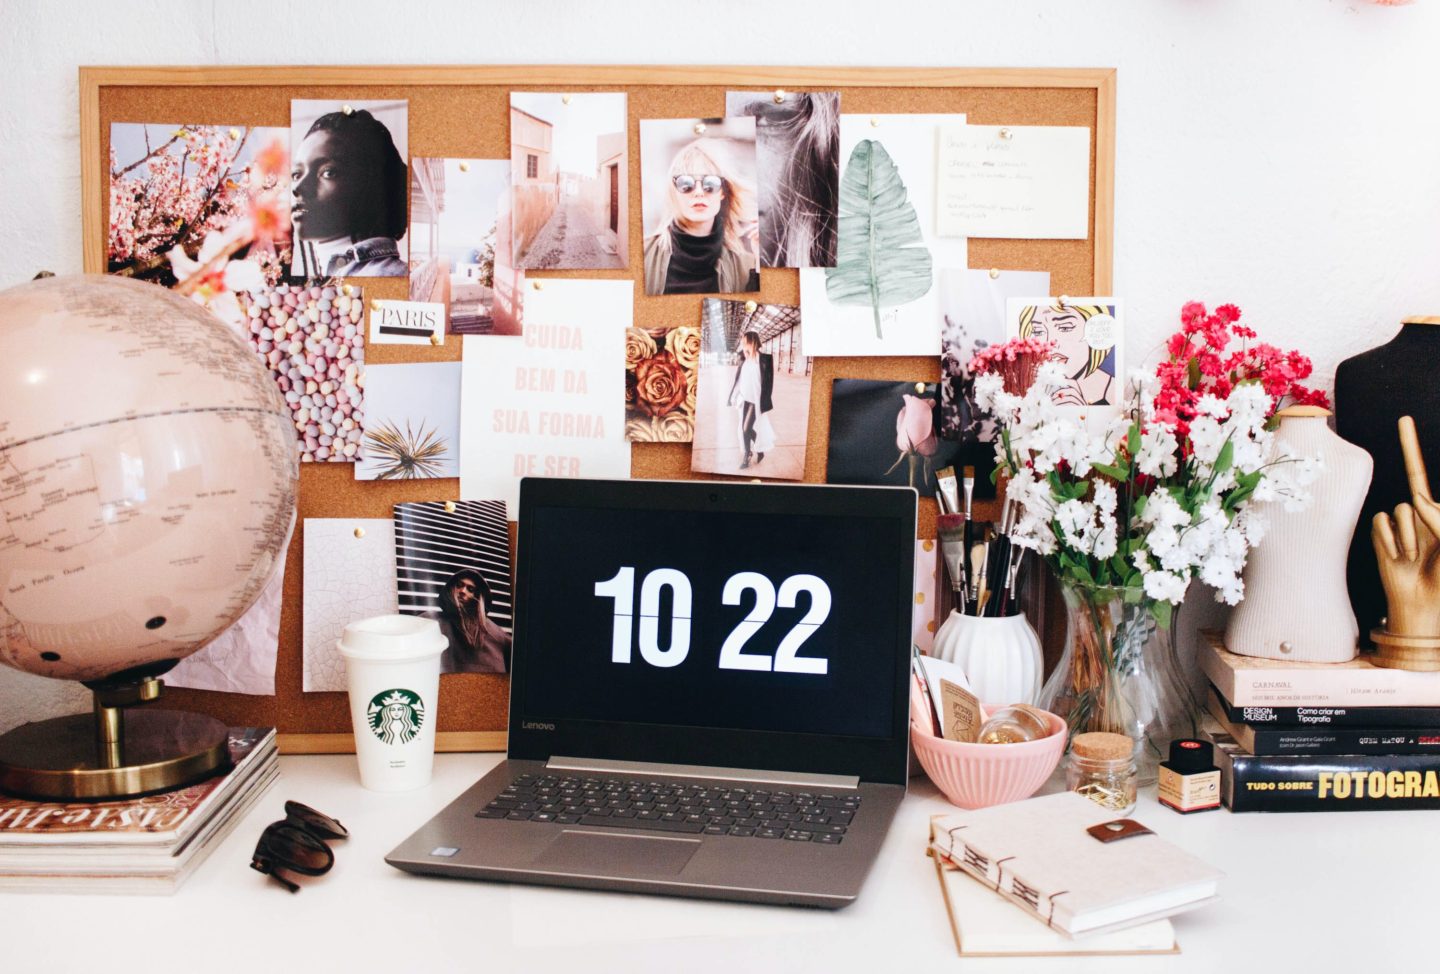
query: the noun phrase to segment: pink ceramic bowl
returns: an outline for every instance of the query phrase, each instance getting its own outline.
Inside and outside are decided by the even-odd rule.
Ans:
[[[1053,774],[1065,749],[1067,725],[1060,717],[1045,711],[1052,733],[1040,740],[1009,744],[982,744],[951,741],[936,737],[914,721],[911,722],[911,741],[918,759],[928,776],[953,804],[963,808],[972,809],[1018,801],[1030,797]]]

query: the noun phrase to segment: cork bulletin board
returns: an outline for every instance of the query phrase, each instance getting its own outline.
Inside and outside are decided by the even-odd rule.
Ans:
[[[109,130],[112,122],[288,126],[292,98],[348,100],[406,99],[409,103],[409,155],[509,159],[509,93],[513,90],[627,92],[630,200],[640,200],[639,119],[723,116],[726,90],[840,90],[843,113],[966,113],[969,124],[1079,126],[1091,129],[1089,238],[1082,240],[969,240],[969,267],[1049,271],[1054,294],[1111,294],[1116,72],[1110,69],[820,68],[632,66],[551,66],[271,67],[88,67],[79,69],[84,271],[105,272]],[[302,464],[297,528],[287,561],[275,697],[262,697],[170,688],[165,693],[172,706],[208,713],[233,725],[275,725],[284,751],[295,753],[354,750],[345,693],[303,693],[301,647],[303,520],[307,518],[389,518],[396,502],[458,499],[458,479],[356,482],[349,463]],[[490,674],[452,674],[442,681],[437,747],[442,750],[502,750],[505,744],[509,678]],[[832,378],[934,381],[940,374],[934,357],[842,358],[815,358],[804,481],[824,483]],[[699,323],[701,296],[646,296],[641,282],[642,207],[631,204],[628,270],[528,272],[530,277],[630,279],[635,282],[635,325],[643,327]],[[693,479],[688,444],[633,444],[633,478]],[[462,342],[452,335],[442,347],[382,344],[366,347],[367,363],[459,360]],[[755,301],[799,305],[798,271],[766,269]],[[360,278],[367,299],[407,299],[405,278]],[[935,537],[935,503],[922,498],[917,536]],[[977,505],[977,519],[995,516],[992,503]]]

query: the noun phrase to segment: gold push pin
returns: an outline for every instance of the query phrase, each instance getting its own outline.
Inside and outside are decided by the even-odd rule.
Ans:
[[[1070,299],[1068,295],[1061,295],[1057,300],[1057,308],[1063,309],[1070,304]]]
[[[438,346],[442,344],[442,339],[439,333],[437,332],[431,334],[430,339],[430,343],[435,346]]]
[[[348,104],[342,105],[342,113],[347,116],[352,115],[354,111],[353,107]]]
[[[228,132],[229,137],[232,141],[240,139],[242,132],[237,128],[231,128]]]
[[[923,605],[925,602],[925,594],[922,592],[917,592],[914,597],[914,601],[916,605]]]
[[[446,513],[454,514],[457,508],[455,501],[446,501],[444,504],[444,509]]]
[[[915,385],[915,389],[917,394],[922,395],[926,392],[926,384],[923,382],[916,382]]]
[[[1014,137],[1012,131],[1008,128],[1000,128],[998,135],[1003,140],[1010,140]]]
[[[752,314],[758,310],[758,305],[756,301],[752,300],[747,300],[744,305],[744,308],[747,313]]]
[[[696,135],[702,135],[706,132],[707,128],[706,124],[703,122],[698,122],[694,125],[693,130]]]
[[[354,295],[355,289],[353,285],[345,284],[342,289],[342,292],[345,296],[350,297]]]
[[[540,279],[535,279],[531,281],[532,289],[538,291],[542,290],[542,283]]]
[[[377,311],[381,310],[382,302],[378,299],[372,299],[371,303],[371,307],[372,311]]]
[[[468,161],[461,160],[459,163],[458,167],[461,172],[470,172],[470,165]]]
[[[880,122],[878,117],[870,117],[870,123],[871,127],[879,128]]]
[[[775,104],[782,104],[785,100],[786,94],[783,89],[776,89],[773,98]]]
[[[355,539],[363,539],[365,535],[365,529],[362,527],[356,527],[353,532]]]
[[[991,268],[988,273],[990,278],[993,280],[998,278],[1000,275],[1000,270],[997,268]]]
[[[568,105],[571,103],[572,97],[570,94],[562,94],[561,99],[563,104]]]

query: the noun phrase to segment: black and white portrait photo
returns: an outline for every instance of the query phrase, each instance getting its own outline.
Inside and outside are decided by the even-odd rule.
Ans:
[[[293,237],[291,276],[308,279],[330,277],[407,277],[407,172],[408,102],[403,100],[347,102],[299,99],[291,101],[291,181]]]
[[[730,91],[726,99],[726,116],[752,116],[756,120],[761,267],[834,267],[836,260],[840,166],[839,153],[840,92]]]
[[[448,644],[441,657],[441,673],[505,673],[509,672],[513,610],[508,528],[504,501],[479,501],[403,503],[394,506],[398,611],[436,620]]]

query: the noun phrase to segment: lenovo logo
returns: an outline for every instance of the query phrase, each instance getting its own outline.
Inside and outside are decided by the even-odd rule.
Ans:
[[[554,731],[556,726],[550,722],[528,721],[522,721],[522,729],[531,730]]]

